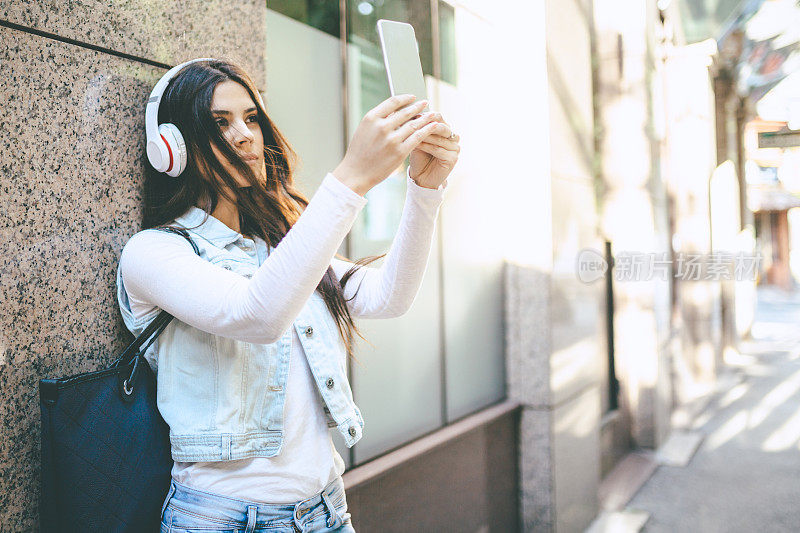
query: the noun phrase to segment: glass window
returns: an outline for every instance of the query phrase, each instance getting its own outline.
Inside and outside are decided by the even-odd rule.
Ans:
[[[422,285],[408,314],[388,320],[355,320],[366,341],[356,337],[356,361],[350,368],[354,395],[368,426],[363,439],[350,451],[338,437],[333,440],[348,467],[355,466],[496,401],[504,396],[501,258],[484,252],[481,261],[474,260],[474,241],[491,240],[491,231],[473,216],[486,203],[485,193],[476,181],[473,193],[453,198],[442,209],[449,223],[436,232]],[[347,117],[342,106],[342,78],[338,0],[268,0],[268,100],[270,114],[302,158],[296,183],[309,198],[327,171],[331,171],[344,154],[343,120],[351,137],[365,113],[390,96],[376,25],[379,18],[407,22],[414,27],[430,94],[442,95],[443,102],[455,97],[457,74],[455,42],[455,11],[451,4],[438,0],[438,21],[433,18],[432,0],[347,0]],[[399,225],[406,194],[405,161],[388,178],[367,193],[368,202],[353,226],[347,244],[338,250],[352,259],[388,252]],[[432,78],[434,53],[439,58],[443,84]],[[432,36],[434,22],[439,24],[440,50],[434,50]],[[383,264],[381,259],[369,265],[376,268]]]
[[[352,134],[366,113],[391,95],[389,88],[376,25],[379,19],[407,22],[413,26],[418,41],[424,74],[432,75],[431,5],[429,0],[347,0],[348,56],[348,100],[350,105],[347,130]],[[405,165],[386,180],[371,190],[366,197],[371,201],[365,206],[362,224],[357,223],[353,232],[361,238],[354,248],[365,254],[382,254],[391,242],[399,223],[405,194]]]
[[[294,178],[296,187],[310,199],[328,172],[334,169],[343,156],[344,136],[344,111],[341,105],[343,92],[340,39],[296,22],[276,11],[267,10],[267,91],[264,98],[270,117],[301,159]],[[350,451],[337,431],[333,431],[333,442],[345,462],[346,467],[350,467]],[[338,252],[346,253],[343,246]]]
[[[368,343],[357,338],[356,355],[361,363],[352,366],[352,382],[354,395],[369,428],[354,449],[355,464],[359,464],[441,426],[443,422],[442,395],[440,301],[438,244],[434,243],[422,286],[410,311],[401,317],[383,320],[354,319]],[[379,18],[411,23],[415,29],[424,73],[432,76],[431,5],[429,0],[348,0],[348,126],[351,137],[365,113],[390,96],[376,25]],[[390,176],[367,193],[368,202],[350,233],[350,259],[387,252],[398,229],[406,192],[405,163]],[[369,265],[378,268],[382,260]]]
[[[268,8],[318,29],[336,37],[340,37],[339,4],[338,0],[267,0],[267,6]]]
[[[455,10],[450,4],[443,2],[439,2],[438,8],[439,28],[440,49],[439,54],[441,66],[441,79],[453,85],[457,85],[457,70],[455,38]]]
[[[376,26],[378,19],[385,19],[408,23],[412,25],[419,45],[420,57],[424,75],[433,75],[432,15],[429,0],[348,0],[347,9],[348,41],[359,46],[362,54],[380,65],[381,75],[387,87],[385,70]]]

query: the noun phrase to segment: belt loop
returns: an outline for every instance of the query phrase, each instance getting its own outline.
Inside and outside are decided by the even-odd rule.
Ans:
[[[292,524],[295,532],[302,532],[304,528],[300,523],[302,516],[299,511],[299,504],[296,504],[292,512]]]
[[[326,523],[329,528],[339,528],[342,524],[342,520],[331,501],[326,491],[322,490],[322,498],[324,503],[328,510],[329,516]]]
[[[248,506],[247,516],[248,520],[246,528],[245,533],[252,533],[255,531],[257,516],[257,506]]]
[[[160,516],[160,520],[163,520],[164,516],[164,511],[167,506],[169,501],[174,493],[176,489],[174,480],[171,480],[168,492],[163,502]]]

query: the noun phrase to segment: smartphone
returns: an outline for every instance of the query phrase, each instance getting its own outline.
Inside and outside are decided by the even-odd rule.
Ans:
[[[381,44],[390,91],[393,96],[400,94],[414,94],[417,98],[415,102],[428,98],[427,91],[419,55],[419,49],[414,30],[411,24],[389,20],[381,19],[377,21],[377,29]],[[427,104],[421,113],[431,111]]]

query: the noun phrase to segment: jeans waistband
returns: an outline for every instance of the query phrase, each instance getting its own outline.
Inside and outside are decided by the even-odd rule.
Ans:
[[[170,501],[174,507],[219,522],[260,526],[276,520],[294,522],[301,526],[305,519],[310,517],[310,511],[322,502],[328,513],[328,524],[341,523],[341,518],[335,508],[336,504],[344,500],[344,485],[340,475],[324,487],[322,491],[309,498],[295,503],[273,504],[243,500],[195,489],[171,480],[170,487],[162,509],[162,514]]]

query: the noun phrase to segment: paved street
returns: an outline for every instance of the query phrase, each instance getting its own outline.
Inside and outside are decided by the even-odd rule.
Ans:
[[[626,506],[628,511],[636,509],[651,513],[642,531],[649,533],[676,532],[769,532],[800,531],[800,320],[800,293],[789,294],[776,290],[761,290],[752,340],[742,343],[742,354],[731,363],[741,381],[713,397],[693,428],[703,436],[702,442],[687,466],[661,466]]]

